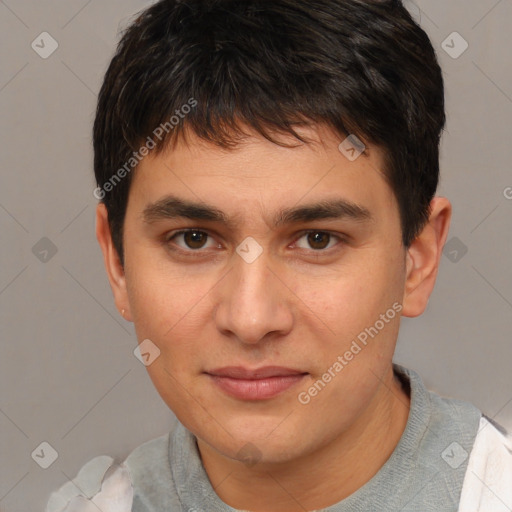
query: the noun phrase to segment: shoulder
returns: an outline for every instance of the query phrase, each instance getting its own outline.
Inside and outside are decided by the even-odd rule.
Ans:
[[[92,502],[96,507],[104,512],[116,512],[130,509],[133,501],[133,488],[128,469],[124,463],[117,465],[112,457],[106,456],[99,456],[92,459],[82,467],[74,479],[66,483],[57,491],[52,493],[46,507],[46,512],[77,512],[89,510]],[[112,497],[116,500],[117,508],[111,508]]]
[[[461,497],[459,512],[506,512],[511,510],[512,502],[512,435],[488,418],[482,415],[478,432],[470,454]]]
[[[126,458],[125,463],[129,469],[132,475],[137,476],[142,473],[154,473],[158,471],[169,469],[169,433],[143,443],[134,449]]]
[[[45,512],[60,512],[88,510],[87,505],[91,501],[98,504],[107,497],[114,497],[129,500],[126,510],[132,510],[136,512],[151,512],[161,510],[174,504],[177,499],[169,462],[169,444],[170,432],[164,435],[146,442],[135,448],[121,464],[115,462],[112,457],[105,455],[94,457],[81,468],[76,477],[51,494]],[[100,508],[106,512],[110,512],[111,508]],[[114,508],[111,512],[115,512],[119,509]]]
[[[125,462],[130,472],[134,488],[134,512],[155,512],[163,510],[174,510],[179,504],[177,492],[170,464],[170,438],[173,431],[165,435],[149,441],[139,446],[130,453]]]
[[[174,480],[170,463],[170,457],[176,458],[176,454],[171,453],[170,440],[179,424],[177,423],[167,434],[146,442],[134,449],[124,462],[129,469],[134,490],[133,505],[132,512],[159,512],[163,510],[179,510],[180,506],[177,489]]]
[[[456,441],[469,452],[471,448],[479,429],[479,424],[482,413],[476,406],[469,402],[451,397],[443,396],[425,387],[421,377],[413,370],[394,365],[397,370],[407,377],[411,398],[411,408],[409,420],[410,424],[419,424],[424,433],[420,444],[430,446],[434,451],[436,458],[439,450],[443,451],[451,443]]]

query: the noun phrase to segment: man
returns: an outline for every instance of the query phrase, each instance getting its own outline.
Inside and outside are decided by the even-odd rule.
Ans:
[[[109,457],[94,458],[74,483],[88,488],[77,493],[72,483],[52,497],[47,510],[90,510],[176,511],[250,510],[255,512],[334,511],[500,511],[512,508],[511,439],[470,404],[427,392],[417,374],[392,362],[401,316],[414,317],[423,313],[433,289],[451,218],[450,201],[435,195],[439,177],[439,142],[445,120],[442,74],[429,39],[398,0],[162,0],[144,11],[123,35],[100,92],[94,134],[98,238],[117,307],[126,320],[133,321],[152,382],[180,422],[167,435],[139,446],[117,470]],[[121,508],[109,508],[113,500],[124,501]]]

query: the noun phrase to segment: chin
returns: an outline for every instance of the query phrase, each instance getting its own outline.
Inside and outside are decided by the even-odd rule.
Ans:
[[[265,439],[259,440],[255,439],[251,440],[236,437],[225,444],[219,445],[212,445],[214,449],[226,457],[240,462],[249,467],[280,464],[287,463],[297,458],[302,454],[300,449],[295,442],[293,442],[289,436],[286,445],[275,440]]]
[[[299,429],[292,425],[285,426],[286,420],[280,426],[281,418],[277,422],[275,418],[263,417],[259,420],[253,417],[249,419],[245,418],[222,425],[225,429],[216,426],[215,430],[205,430],[203,425],[196,429],[189,428],[197,437],[223,455],[228,458],[240,461],[250,467],[260,464],[274,464],[285,463],[303,455],[305,440],[303,434],[305,429]]]

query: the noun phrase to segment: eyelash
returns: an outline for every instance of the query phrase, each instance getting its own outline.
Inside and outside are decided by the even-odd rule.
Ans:
[[[180,253],[189,257],[204,257],[205,249],[190,249],[186,250],[181,248],[172,247],[171,242],[178,236],[192,232],[204,234],[209,238],[213,238],[208,231],[192,228],[188,229],[182,230],[166,235],[164,241],[168,248],[170,250],[176,253]],[[326,254],[330,254],[338,245],[342,245],[348,242],[344,237],[329,231],[317,230],[305,230],[296,238],[295,243],[303,237],[313,233],[318,234],[318,233],[328,235],[329,237],[338,239],[338,244],[327,249],[311,249],[310,252],[315,256],[319,256],[323,253]],[[308,249],[298,249],[304,251]]]

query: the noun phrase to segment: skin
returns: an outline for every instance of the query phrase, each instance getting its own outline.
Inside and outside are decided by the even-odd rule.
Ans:
[[[233,150],[224,150],[188,134],[171,152],[147,156],[136,170],[130,190],[124,233],[125,265],[123,269],[112,243],[105,206],[97,207],[97,234],[117,307],[135,326],[138,340],[150,339],[162,353],[147,369],[157,390],[182,423],[196,436],[203,464],[217,494],[227,505],[244,510],[275,512],[313,510],[337,503],[364,485],[377,473],[397,445],[408,418],[410,399],[391,370],[401,315],[415,317],[423,313],[434,285],[451,218],[451,204],[441,196],[432,199],[430,221],[408,249],[403,248],[397,200],[382,176],[382,153],[375,147],[351,163],[337,148],[342,138],[325,127],[317,126],[301,130],[316,142],[285,149],[252,133]],[[256,402],[226,396],[205,372],[223,366],[242,366],[253,369],[269,365],[285,366],[309,373],[301,382],[273,398]],[[274,227],[272,221],[277,210],[339,197],[367,207],[374,220],[361,223],[350,219],[326,219]],[[142,214],[146,206],[168,195],[215,206],[238,223],[229,228],[219,223],[178,218],[146,223]],[[306,406],[299,402],[298,394],[309,389],[350,346],[357,335],[375,323],[396,302],[404,307]],[[253,263],[246,263],[235,250],[250,235],[264,251]],[[195,228],[209,235],[193,246],[184,235],[168,240],[177,230]],[[316,246],[303,230],[331,233]],[[239,451],[249,443],[254,460],[245,463]],[[294,138],[282,136],[284,142],[298,144]]]

